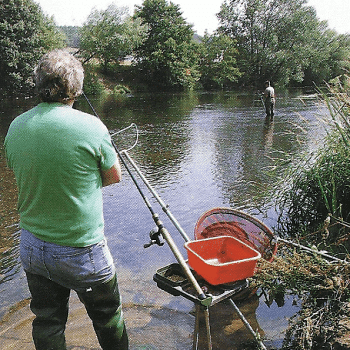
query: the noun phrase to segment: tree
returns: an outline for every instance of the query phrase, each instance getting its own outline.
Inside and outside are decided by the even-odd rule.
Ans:
[[[200,81],[205,89],[223,89],[224,87],[228,87],[237,81],[241,74],[237,66],[236,58],[238,51],[236,45],[236,41],[226,35],[209,35],[206,33],[201,44],[200,67],[201,76]]]
[[[56,28],[53,21],[44,15],[40,7],[31,0],[4,0],[0,2],[0,95],[10,95],[23,93],[33,86],[32,77],[34,67],[41,55],[45,52],[54,48],[63,47],[64,43],[62,34]]]
[[[319,51],[323,50],[322,40],[323,32],[323,25],[317,18],[315,8],[304,6],[305,0],[299,0],[299,3],[283,4],[284,10],[282,14],[275,17],[275,28],[271,29],[273,36],[278,39],[274,41],[269,40],[268,51],[269,57],[264,61],[270,65],[262,68],[262,74],[271,76],[285,85],[291,82],[302,83],[305,78],[305,71],[310,67],[314,69],[312,64],[316,65],[325,58],[323,57],[317,57]]]
[[[348,74],[350,67],[349,56],[350,58],[350,35],[347,34],[343,35],[339,35],[333,30],[328,29],[325,24],[322,32],[322,36],[319,37],[317,46],[311,56],[310,61],[310,65],[306,68],[304,82],[309,85],[315,83],[319,85],[323,82],[328,82],[332,79],[341,75]]]
[[[145,79],[146,83],[156,89],[168,90],[175,89],[191,89],[199,78],[197,46],[192,39],[194,33],[191,25],[187,24],[182,15],[179,6],[165,0],[144,0],[142,6],[136,6],[135,18],[140,18],[144,24],[148,27],[146,39],[136,48],[136,57],[141,73]]]
[[[76,48],[80,48],[80,37],[79,30],[80,28],[76,26],[61,26],[60,25],[59,30],[65,34],[66,38],[66,45],[69,47]]]
[[[104,71],[108,71],[108,64],[111,62],[119,63],[122,59],[131,54],[135,46],[139,44],[142,40],[145,28],[140,25],[140,20],[134,20],[128,13],[128,7],[118,7],[112,4],[105,10],[100,10],[93,9],[88,18],[81,31],[81,42],[80,47],[83,52],[87,60],[95,57],[102,61]]]
[[[306,6],[307,0],[226,0],[222,5],[218,17],[220,22],[219,33],[225,33],[237,41],[239,53],[237,60],[239,68],[245,73],[244,80],[251,84],[260,84],[267,78],[286,85],[291,82],[302,83],[307,73],[309,77],[317,78],[317,76],[328,79],[335,73],[328,69],[327,64],[333,65],[330,59],[336,57],[328,45],[331,41],[334,49],[335,38],[327,28],[327,23],[318,19],[314,7]],[[341,50],[337,49],[338,56]]]

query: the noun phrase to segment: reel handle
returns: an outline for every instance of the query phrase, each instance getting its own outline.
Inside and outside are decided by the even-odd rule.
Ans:
[[[156,244],[159,246],[163,246],[165,242],[161,239],[162,235],[160,229],[157,227],[151,230],[149,234],[150,238],[150,242],[145,244],[144,243],[144,248],[147,248],[155,244]]]

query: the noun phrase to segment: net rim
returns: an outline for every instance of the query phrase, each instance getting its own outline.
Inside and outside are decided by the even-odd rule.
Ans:
[[[258,219],[242,211],[227,207],[215,207],[203,213],[197,221],[194,230],[194,236],[196,240],[200,239],[199,234],[199,227],[205,219],[206,219],[210,216],[217,214],[231,214],[242,218],[254,224],[266,234],[270,239],[271,248],[273,247],[272,251],[273,257],[277,252],[277,239],[273,245],[272,242],[274,240],[275,236],[271,229]]]

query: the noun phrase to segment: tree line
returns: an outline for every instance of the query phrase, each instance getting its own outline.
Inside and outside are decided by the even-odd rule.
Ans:
[[[117,70],[121,62],[127,57],[132,60],[131,68],[149,89],[159,90],[216,89],[233,89],[239,87],[261,87],[264,80],[268,79],[281,86],[320,85],[349,71],[350,35],[341,35],[329,28],[327,22],[319,20],[314,8],[307,5],[307,0],[224,0],[217,16],[219,23],[217,30],[198,39],[191,24],[187,23],[182,14],[180,6],[166,0],[144,0],[142,5],[135,6],[134,15],[129,15],[129,9],[111,4],[104,10],[93,9],[82,27],[57,27],[53,18],[48,18],[33,0],[3,0],[0,4],[0,91],[2,95],[24,92],[32,85],[31,76],[34,65],[42,53],[54,48],[69,46],[77,47],[79,56],[86,62],[97,61],[105,73],[112,69]]]

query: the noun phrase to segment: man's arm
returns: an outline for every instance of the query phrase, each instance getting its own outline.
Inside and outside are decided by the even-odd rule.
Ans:
[[[265,99],[269,98],[270,96],[270,92],[269,88],[266,88],[264,92]]]
[[[122,175],[121,171],[121,167],[118,158],[116,162],[110,169],[106,170],[101,170],[102,184],[103,187],[107,186],[111,184],[120,182],[121,180]]]

